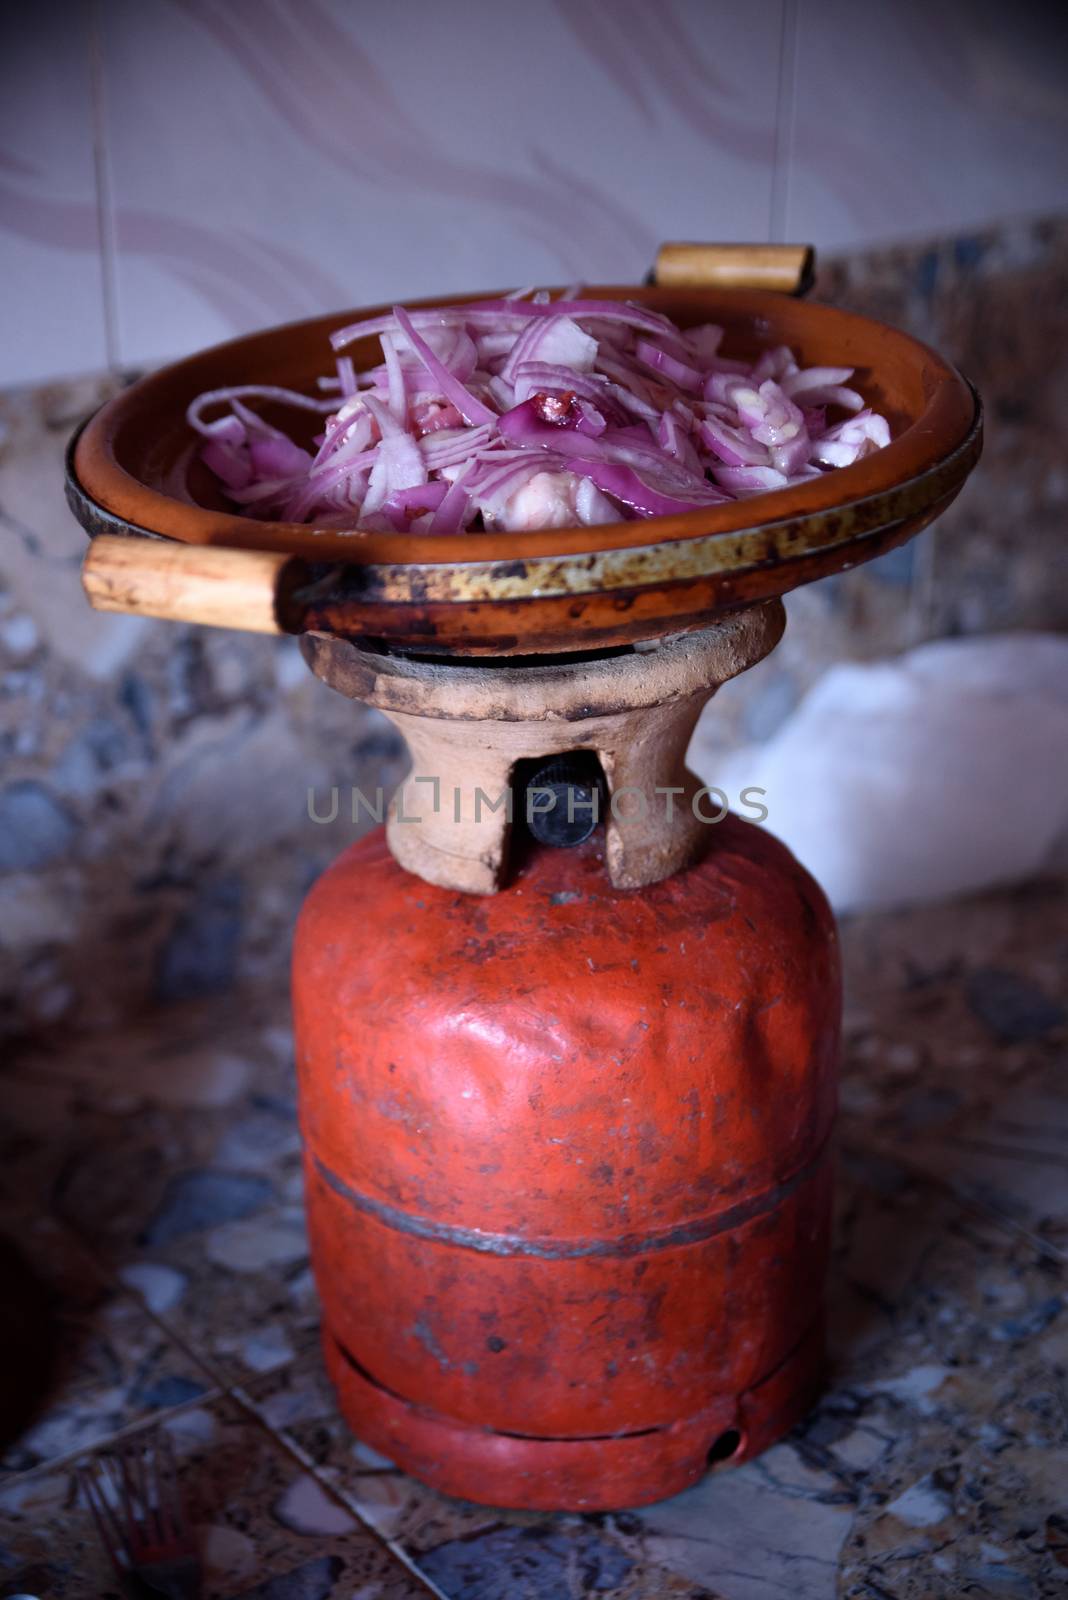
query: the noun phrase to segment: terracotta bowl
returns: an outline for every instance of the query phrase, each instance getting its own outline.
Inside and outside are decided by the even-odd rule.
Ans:
[[[145,377],[104,406],[86,425],[72,451],[68,488],[72,506],[87,531],[153,534],[187,542],[293,553],[311,564],[304,627],[446,654],[523,654],[597,649],[706,625],[716,614],[780,595],[799,585],[872,558],[912,537],[951,502],[979,456],[982,417],[976,393],[952,366],[919,341],[876,321],[771,292],[624,287],[589,287],[591,297],[636,301],[667,314],[683,326],[712,321],[726,326],[725,353],[747,357],[786,342],[804,365],[847,365],[857,368],[856,385],[892,425],[892,444],[852,466],[760,497],[682,514],[587,528],[516,534],[471,533],[439,539],[259,521],[237,514],[196,456],[197,440],[185,422],[186,405],[203,390],[239,383],[276,384],[313,394],[317,375],[333,370],[328,335],[334,328],[389,307],[339,313],[268,330],[214,347]],[[318,418],[263,410],[290,432],[315,432]],[[351,350],[359,367],[377,360],[377,340],[366,340]],[[419,302],[430,307],[487,298],[473,295]]]

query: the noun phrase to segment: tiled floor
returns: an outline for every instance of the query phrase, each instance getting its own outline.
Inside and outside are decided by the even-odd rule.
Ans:
[[[118,1435],[160,1425],[173,1437],[213,1596],[266,1600],[402,1600],[430,1593],[456,1600],[673,1600],[898,1600],[967,1595],[1043,1599],[1068,1587],[1068,1108],[1063,1091],[1068,893],[1054,884],[924,912],[854,920],[842,929],[848,972],[838,1240],[832,1284],[832,1385],[805,1424],[762,1458],[649,1509],[586,1517],[505,1513],[449,1500],[415,1483],[354,1439],[339,1419],[316,1352],[316,1302],[305,1247],[285,1008],[255,999],[172,1008],[124,1035],[21,1051],[0,1078],[8,1128],[0,1174],[5,1232],[52,1300],[54,1384],[7,1452],[0,1492],[0,1592],[93,1599],[114,1593],[72,1470],[77,1458]]]

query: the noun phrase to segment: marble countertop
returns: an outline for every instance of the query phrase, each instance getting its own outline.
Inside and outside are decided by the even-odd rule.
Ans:
[[[847,921],[842,928],[847,974],[837,1242],[831,1283],[832,1375],[825,1396],[803,1425],[761,1458],[647,1510],[588,1516],[508,1513],[449,1500],[417,1484],[355,1440],[339,1419],[316,1350],[316,1299],[306,1255],[289,1035],[284,1005],[260,994],[164,1007],[136,1028],[11,1051],[0,1075],[6,1122],[0,1178],[3,1233],[52,1307],[53,1347],[37,1343],[32,1364],[53,1374],[47,1400],[28,1402],[0,1482],[0,1593],[99,1599],[116,1591],[72,1472],[81,1455],[156,1424],[172,1437],[213,1595],[278,1600],[400,1600],[433,1594],[455,1600],[647,1600],[825,1600],[988,1595],[1040,1600],[1068,1587],[1068,1102],[1063,1095],[1068,898],[1064,885],[1046,883],[949,906]]]

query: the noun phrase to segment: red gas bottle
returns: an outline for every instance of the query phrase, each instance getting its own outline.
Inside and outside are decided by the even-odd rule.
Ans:
[[[648,1503],[688,1486],[715,1460],[741,1460],[763,1449],[804,1414],[820,1378],[823,1282],[828,1250],[839,987],[835,925],[819,888],[768,831],[732,816],[708,829],[698,863],[641,889],[613,889],[605,869],[603,829],[575,850],[536,846],[498,894],[471,895],[429,884],[397,865],[380,830],[348,850],[310,892],[296,931],[293,990],[311,1249],[323,1302],[326,1358],[348,1420],[361,1438],[437,1488],[486,1503],[537,1508],[602,1509]]]

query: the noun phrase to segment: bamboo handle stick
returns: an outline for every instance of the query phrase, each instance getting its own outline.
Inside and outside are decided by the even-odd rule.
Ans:
[[[126,613],[269,634],[299,631],[301,609],[293,599],[293,591],[307,576],[302,562],[287,554],[225,548],[130,536],[97,535],[82,564],[82,582],[92,608],[100,611]]]
[[[814,251],[811,246],[784,244],[713,244],[670,242],[661,245],[655,263],[653,277],[657,287],[687,287],[760,288],[791,294],[803,294],[811,285],[814,274]]]

